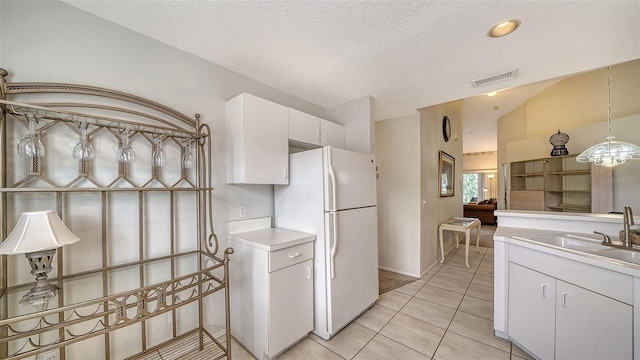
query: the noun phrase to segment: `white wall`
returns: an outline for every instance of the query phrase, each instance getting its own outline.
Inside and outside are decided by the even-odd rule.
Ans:
[[[504,209],[505,185],[503,165],[513,161],[548,157],[552,148],[547,139],[559,129],[571,137],[566,146],[571,154],[579,154],[589,146],[603,141],[607,134],[607,105],[608,101],[607,82],[608,70],[603,68],[565,78],[527,100],[524,104],[498,119],[499,209]],[[611,99],[612,133],[618,140],[640,144],[640,75],[640,59],[624,63],[611,65]],[[612,181],[614,185],[614,211],[621,211],[622,204],[640,204],[640,193],[638,187],[640,176],[640,161],[635,160],[614,168]]]
[[[630,160],[625,163],[614,167],[612,177],[610,181],[613,187],[613,211],[621,212],[625,206],[630,206],[634,209],[640,209],[640,160]],[[544,135],[537,137],[529,137],[523,140],[506,143],[507,154],[506,159],[508,163],[516,161],[549,157],[552,146],[548,142],[548,136]],[[574,128],[564,131],[569,135],[570,139],[566,146],[571,154],[579,154],[590,146],[604,141],[608,130],[607,121]],[[612,135],[615,135],[615,140],[629,142],[636,145],[640,144],[640,113],[612,121]]]
[[[377,182],[379,255],[379,267],[386,270],[413,276],[420,276],[420,260],[418,255],[420,250],[420,129],[420,117],[417,113],[405,117],[375,122],[376,145],[375,150],[379,177]]]
[[[346,149],[363,153],[373,153],[374,146],[373,142],[375,138],[374,132],[373,99],[370,95],[328,108],[326,110],[326,119],[340,124],[345,125],[345,147]]]
[[[494,172],[497,168],[497,151],[486,151],[488,152],[483,152],[467,153],[463,154],[463,170],[466,172],[484,172],[493,170]]]
[[[439,261],[440,255],[438,236],[438,225],[454,217],[462,216],[462,131],[463,113],[461,100],[448,103],[420,109],[419,114],[376,122],[376,155],[378,159],[380,178],[378,183],[380,267],[414,276],[422,276]],[[441,150],[456,158],[454,197],[439,197],[439,154]],[[444,141],[442,135],[442,120],[445,115],[451,119],[452,134],[457,134],[457,140]],[[454,247],[453,235],[446,231],[444,245],[446,253]]]
[[[323,108],[220,67],[57,1],[1,1],[0,6],[0,66],[10,72],[8,80],[12,82],[26,82],[31,81],[77,83],[115,89],[144,97],[176,109],[185,114],[192,115],[197,112],[202,115],[202,121],[210,125],[212,130],[213,152],[214,221],[216,232],[223,246],[226,242],[226,221],[239,219],[238,205],[247,205],[248,217],[273,216],[273,187],[268,185],[226,185],[224,113],[224,102],[242,92],[248,92],[275,102],[319,116],[325,115]],[[213,326],[213,332],[221,327],[222,310],[212,309],[213,316],[206,317],[207,325]],[[85,254],[90,254],[94,249],[79,246]],[[129,256],[124,252],[115,251],[112,256]],[[82,261],[82,251],[71,261]]]
[[[34,2],[2,1],[2,54],[0,65],[10,72],[9,81],[43,81],[87,84],[115,89],[139,95],[169,106],[189,115],[199,112],[203,121],[212,127],[213,137],[213,161],[215,196],[215,222],[219,235],[224,235],[224,225],[226,221],[239,218],[237,209],[240,204],[248,205],[248,217],[273,216],[272,186],[262,185],[246,186],[226,185],[224,114],[224,102],[242,92],[248,92],[275,102],[321,116],[325,113],[322,108],[163,44],[57,1]]]
[[[424,273],[439,261],[440,255],[438,236],[438,225],[450,219],[462,216],[463,209],[462,202],[462,183],[463,173],[462,168],[463,119],[462,101],[460,100],[420,109],[421,127],[421,197],[424,201],[422,206],[421,217],[420,260],[421,273]],[[454,197],[439,197],[440,182],[438,178],[439,170],[439,151],[443,151],[455,158],[455,170]],[[443,141],[442,130],[442,120],[445,115],[451,120],[452,136],[448,142]],[[446,254],[454,245],[452,232],[445,232],[444,247]]]

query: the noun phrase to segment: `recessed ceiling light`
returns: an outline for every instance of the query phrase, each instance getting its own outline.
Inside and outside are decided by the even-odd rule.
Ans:
[[[504,21],[496,25],[490,29],[487,35],[490,37],[501,37],[510,34],[518,28],[520,24],[519,20],[512,19],[510,20]]]
[[[498,93],[497,91],[493,91],[488,93],[487,92],[487,96],[491,97],[496,95]]]

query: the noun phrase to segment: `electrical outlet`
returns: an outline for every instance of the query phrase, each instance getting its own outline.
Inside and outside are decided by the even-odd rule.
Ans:
[[[38,359],[41,360],[60,360],[59,351],[58,349],[43,353],[42,353]]]
[[[247,206],[245,205],[240,205],[239,210],[239,217],[242,218],[246,218],[247,216]]]

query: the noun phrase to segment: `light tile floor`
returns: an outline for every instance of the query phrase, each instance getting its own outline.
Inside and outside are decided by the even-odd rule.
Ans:
[[[479,253],[472,247],[469,254],[470,269],[465,268],[463,246],[447,255],[444,265],[439,263],[419,280],[381,295],[377,303],[328,341],[312,334],[279,356],[278,360],[333,359],[354,359],[358,360],[393,359],[481,360],[486,359],[532,359],[528,355],[510,342],[494,336],[493,321],[493,249],[481,248]],[[254,359],[246,350],[234,344],[231,355],[235,359]]]

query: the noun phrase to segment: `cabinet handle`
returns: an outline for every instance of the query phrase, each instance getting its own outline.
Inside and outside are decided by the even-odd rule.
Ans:
[[[323,140],[321,141],[326,142],[328,141],[328,135],[327,133],[323,133]]]
[[[301,254],[297,252],[294,254],[292,254],[288,255],[288,257],[293,259],[294,258],[299,257]]]
[[[546,290],[545,292],[547,284],[542,284],[541,289],[541,295],[544,297],[548,296],[546,294]]]
[[[567,299],[567,294],[568,294],[567,292],[563,292],[562,295],[562,305],[564,306],[568,306]]]
[[[319,140],[320,138],[320,131],[315,130],[317,131],[313,132],[315,133],[315,140]]]
[[[285,179],[287,178],[287,170],[286,168],[282,168],[282,178]]]
[[[310,279],[311,279],[311,273],[312,275],[311,268],[307,267],[307,277],[305,278]]]

